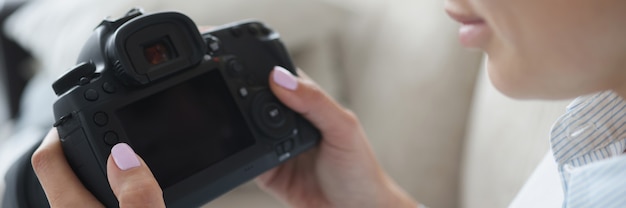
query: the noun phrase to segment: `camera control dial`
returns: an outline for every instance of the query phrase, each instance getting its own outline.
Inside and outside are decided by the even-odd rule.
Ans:
[[[278,139],[281,139],[289,135],[295,127],[295,123],[292,112],[288,111],[286,107],[281,104],[276,98],[267,91],[264,91],[257,94],[253,102],[253,107],[252,112],[254,120],[259,128],[268,136]]]

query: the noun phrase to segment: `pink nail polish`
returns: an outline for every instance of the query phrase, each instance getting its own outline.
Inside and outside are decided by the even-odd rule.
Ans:
[[[285,88],[290,90],[294,90],[297,89],[298,83],[297,78],[290,72],[284,68],[279,66],[275,66],[274,69],[273,77],[273,81],[277,84]]]
[[[140,163],[137,157],[137,156],[133,150],[128,144],[124,143],[117,143],[111,150],[111,154],[116,165],[122,170],[126,170],[140,166]]]

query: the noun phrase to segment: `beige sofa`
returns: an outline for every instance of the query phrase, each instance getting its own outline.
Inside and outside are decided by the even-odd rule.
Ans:
[[[514,101],[501,95],[491,87],[481,67],[482,53],[462,49],[457,42],[457,25],[446,16],[440,0],[409,1],[401,0],[379,1],[371,0],[315,1],[260,0],[256,1],[231,0],[227,1],[180,1],[116,0],[112,1],[56,0],[42,0],[27,7],[15,16],[4,30],[32,52],[41,63],[40,86],[45,87],[64,70],[71,66],[81,44],[100,17],[111,14],[118,15],[134,5],[140,5],[150,11],[175,9],[188,14],[200,24],[214,25],[244,18],[257,18],[265,21],[280,32],[297,64],[322,85],[332,95],[356,112],[365,127],[379,159],[391,176],[414,197],[430,207],[494,208],[507,206],[520,189],[531,172],[548,150],[548,130],[552,122],[563,110],[565,102]],[[216,200],[205,207],[282,207],[280,203],[260,191],[252,184],[247,184]],[[33,28],[52,31],[45,35],[30,33]],[[24,102],[27,107],[37,99],[27,97]],[[72,12],[82,18],[63,15]],[[32,112],[30,116],[39,115],[47,112]],[[38,105],[49,105],[53,100],[49,100]],[[61,27],[50,26],[58,22]],[[90,9],[101,4],[97,10]],[[55,51],[52,55],[47,50]]]

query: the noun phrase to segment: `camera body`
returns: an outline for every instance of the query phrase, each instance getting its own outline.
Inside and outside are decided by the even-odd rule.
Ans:
[[[180,13],[170,12],[146,14],[134,8],[124,17],[114,21],[105,20],[96,29],[85,45],[78,59],[78,65],[59,78],[52,86],[59,97],[54,105],[55,125],[58,130],[64,152],[71,167],[87,189],[108,207],[117,207],[118,203],[109,186],[106,176],[106,163],[112,146],[121,142],[127,143],[147,162],[163,191],[166,205],[173,207],[199,206],[293,157],[313,147],[319,142],[320,134],[308,121],[279,102],[269,89],[269,75],[274,66],[282,66],[296,75],[295,68],[277,34],[260,22],[246,21],[221,26],[201,35],[192,20]]]

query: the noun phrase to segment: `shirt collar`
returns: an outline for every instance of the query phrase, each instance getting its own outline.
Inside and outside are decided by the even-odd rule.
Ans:
[[[552,128],[551,135],[551,143],[552,151],[563,177],[565,188],[569,174],[573,169],[601,160],[623,154],[626,144],[626,101],[612,91],[606,91],[599,93],[580,97],[574,100],[571,104],[567,106],[565,114],[559,118]]]

